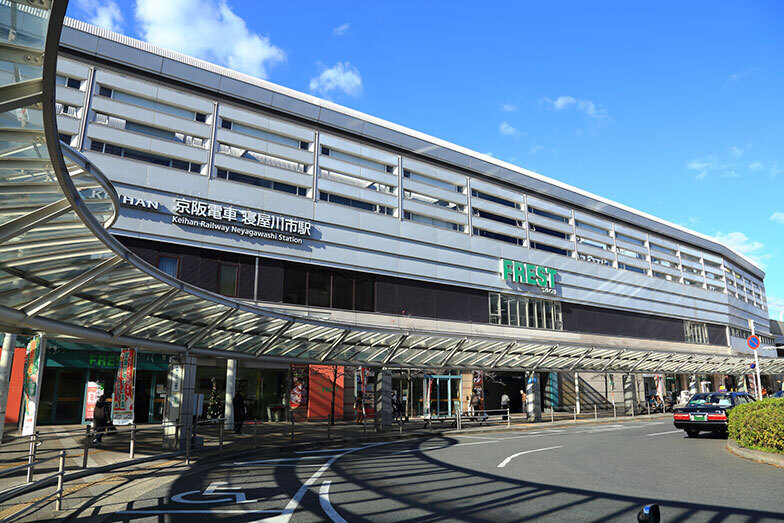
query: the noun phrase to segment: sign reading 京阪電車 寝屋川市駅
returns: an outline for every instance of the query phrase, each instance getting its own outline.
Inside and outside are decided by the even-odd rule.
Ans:
[[[501,271],[502,279],[514,282],[540,286],[543,290],[548,289],[555,290],[555,281],[557,273],[556,269],[505,259],[501,259]]]

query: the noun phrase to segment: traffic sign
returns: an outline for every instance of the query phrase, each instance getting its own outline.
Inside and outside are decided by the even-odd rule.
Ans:
[[[757,350],[761,344],[761,341],[759,337],[755,335],[752,335],[748,337],[747,342],[748,347],[752,349],[753,350]]]
[[[750,366],[751,369],[755,369],[755,366],[757,366],[753,363],[751,363]]]

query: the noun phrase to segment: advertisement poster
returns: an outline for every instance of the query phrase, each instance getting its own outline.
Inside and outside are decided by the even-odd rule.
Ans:
[[[308,365],[292,364],[291,366],[292,378],[292,386],[290,398],[290,409],[296,409],[300,407],[306,408],[308,404]]]
[[[22,433],[24,436],[33,435],[35,431],[37,419],[37,407],[40,390],[40,383],[43,364],[45,347],[43,338],[40,336],[36,336],[31,339],[26,348],[23,383],[23,397],[22,399],[24,408]]]
[[[93,420],[95,405],[100,396],[104,393],[104,389],[101,383],[91,381],[86,384],[85,393],[85,403],[84,420]]]
[[[112,402],[112,421],[114,425],[128,425],[133,424],[134,417],[134,413],[133,409],[134,403],[135,371],[136,367],[136,349],[130,348],[126,348],[122,350],[115,381],[114,392]]]

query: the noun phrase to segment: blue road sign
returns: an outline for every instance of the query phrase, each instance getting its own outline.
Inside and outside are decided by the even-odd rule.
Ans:
[[[756,350],[761,344],[761,341],[759,337],[755,335],[752,335],[748,337],[747,342],[748,347],[752,349],[752,350]]]

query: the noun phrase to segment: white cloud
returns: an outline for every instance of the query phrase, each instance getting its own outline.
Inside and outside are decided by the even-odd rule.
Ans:
[[[341,91],[346,94],[353,96],[358,96],[362,91],[362,81],[360,73],[356,67],[351,66],[349,62],[338,62],[335,66],[323,70],[318,76],[311,79],[309,85],[311,91],[320,93],[323,97],[334,91]]]
[[[535,154],[540,151],[544,150],[544,146],[543,146],[539,144],[533,144],[529,149],[529,154]]]
[[[139,32],[143,39],[153,44],[222,65],[256,77],[266,78],[270,67],[287,59],[284,51],[271,43],[268,37],[251,31],[244,20],[233,12],[225,0],[136,0],[135,16],[140,25]]]
[[[767,302],[770,318],[781,321],[782,315],[784,315],[784,298],[781,298],[768,295],[767,298]]]
[[[765,245],[761,242],[752,240],[746,236],[744,232],[735,231],[727,233],[718,232],[714,237],[717,240],[747,257],[756,263],[764,270],[766,266],[765,261],[769,259],[771,255],[763,252]]]
[[[782,224],[784,224],[784,212],[779,211],[775,211],[770,217],[769,220],[772,221]]]
[[[755,161],[748,165],[749,169],[753,171],[758,171],[763,169],[763,165],[760,161]]]
[[[103,1],[99,0],[76,0],[75,5],[78,14],[84,16],[87,22],[105,29],[116,32],[122,32],[122,27],[123,17],[119,7],[114,1],[110,0]]]
[[[501,106],[501,110],[504,112],[513,112],[517,111],[518,107],[516,105],[507,103],[502,103]]]
[[[503,121],[499,126],[499,133],[503,136],[519,136],[519,131],[515,128],[505,121]]]
[[[733,156],[735,157],[739,157],[743,155],[744,151],[743,149],[738,148],[738,147],[734,145],[730,147],[730,151]]]
[[[340,37],[341,36],[345,35],[350,28],[350,23],[346,23],[334,28],[332,32],[334,36]]]
[[[582,100],[571,96],[560,96],[554,100],[544,97],[544,101],[557,111],[568,109],[574,107],[578,111],[583,113],[590,118],[596,121],[604,121],[608,116],[607,111],[605,107],[587,99]]]
[[[775,178],[778,174],[784,173],[784,169],[779,168],[778,164],[777,162],[773,162],[770,167],[768,171],[771,178]]]

